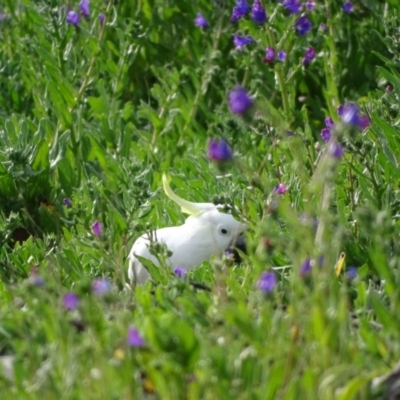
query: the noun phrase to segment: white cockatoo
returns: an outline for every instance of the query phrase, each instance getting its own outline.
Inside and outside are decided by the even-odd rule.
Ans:
[[[219,211],[220,206],[209,203],[193,203],[181,198],[173,192],[165,175],[162,178],[164,191],[168,197],[180,206],[182,212],[190,215],[182,225],[162,228],[143,235],[137,239],[133,245],[129,255],[129,264],[128,275],[132,284],[142,284],[151,277],[149,273],[137,257],[142,257],[149,260],[158,267],[159,263],[156,257],[149,252],[150,243],[164,243],[172,255],[166,260],[172,270],[179,267],[189,270],[199,266],[204,261],[209,260],[212,255],[220,256],[231,247],[243,248],[244,242],[243,232],[247,229],[246,225],[238,221],[231,215]]]

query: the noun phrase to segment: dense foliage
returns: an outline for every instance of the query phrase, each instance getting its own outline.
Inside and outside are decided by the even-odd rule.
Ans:
[[[248,4],[243,0],[185,1],[129,0],[4,0],[0,16],[0,388],[1,398],[96,399],[379,399],[387,388],[373,379],[389,372],[400,358],[400,254],[399,233],[400,133],[399,120],[400,4],[397,0],[327,1],[263,0]],[[167,172],[178,195],[191,201],[223,203],[250,226],[247,251],[239,265],[228,255],[210,260],[182,277],[166,272],[143,286],[129,287],[127,280],[127,257],[134,240],[146,231],[182,223],[185,217],[161,189],[161,175]],[[242,109],[244,96],[253,106]],[[233,99],[232,90],[243,90]]]

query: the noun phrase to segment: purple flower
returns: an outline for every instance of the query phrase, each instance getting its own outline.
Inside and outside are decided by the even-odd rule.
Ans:
[[[361,114],[359,108],[355,104],[351,103],[347,103],[342,109],[341,118],[344,124],[355,126],[363,130],[367,128],[370,124],[370,120],[369,120],[368,116]]]
[[[101,13],[98,16],[99,22],[101,26],[103,26],[105,21],[105,14]]]
[[[321,31],[326,31],[327,29],[327,25],[325,23],[321,23],[319,28],[320,28]]]
[[[342,6],[342,10],[346,13],[352,13],[353,11],[353,5],[351,1],[349,1],[345,3]]]
[[[267,17],[266,12],[264,8],[261,3],[261,0],[254,0],[252,7],[252,11],[251,14],[252,18],[257,24],[261,25],[263,24],[267,21]]]
[[[344,150],[342,146],[336,142],[332,142],[332,140],[329,148],[329,152],[331,156],[337,159],[343,158],[342,157],[344,153]]]
[[[294,136],[294,132],[289,130],[288,131],[287,129],[286,134],[288,137]]]
[[[274,189],[275,192],[280,195],[284,195],[287,191],[287,186],[283,183],[281,183],[277,185]]]
[[[312,263],[310,259],[308,257],[302,264],[300,268],[300,276],[304,276],[310,272],[311,271]]]
[[[198,13],[194,21],[195,21],[195,25],[202,28],[208,28],[209,26],[209,24],[205,18],[201,13]]]
[[[333,128],[335,124],[334,123],[332,119],[333,118],[327,117],[325,120],[325,124],[326,128],[331,129]]]
[[[350,267],[348,267],[346,273],[347,277],[350,281],[355,279],[356,278],[358,273],[358,269],[356,267],[352,266]]]
[[[79,14],[73,11],[69,11],[66,18],[66,22],[76,27],[78,26],[80,19],[80,18]]]
[[[341,117],[343,122],[346,124],[354,125],[358,125],[359,121],[359,111],[357,106],[351,103],[347,103],[343,108],[343,111]]]
[[[265,58],[264,57],[263,62],[268,63],[270,63],[274,61],[275,57],[275,51],[273,47],[269,46],[268,48],[267,46]]]
[[[240,19],[250,11],[250,7],[246,0],[238,0],[236,1],[236,5],[234,8],[232,13],[231,20],[233,22],[237,21]]]
[[[344,107],[343,105],[339,105],[337,108],[337,112],[338,116],[342,116],[343,114]]]
[[[82,15],[87,18],[90,16],[89,1],[90,0],[81,0],[79,4],[80,10]]]
[[[134,347],[141,348],[139,347],[144,347],[145,343],[144,340],[139,333],[136,328],[135,328],[131,326],[131,327],[128,328],[127,343],[129,346]]]
[[[253,99],[249,96],[247,91],[243,87],[239,86],[230,91],[228,96],[229,106],[232,113],[237,114],[243,114],[247,112],[253,105]]]
[[[40,287],[44,286],[45,281],[44,280],[38,273],[32,273],[28,278],[27,280],[30,285]]]
[[[331,133],[329,128],[325,128],[321,130],[321,135],[322,139],[326,142],[330,142],[329,141],[331,138]]]
[[[94,294],[98,296],[102,296],[110,291],[112,286],[109,280],[102,278],[98,278],[93,281],[91,287]]]
[[[305,4],[305,6],[308,11],[313,11],[316,6],[316,2],[313,0],[307,0]]]
[[[308,19],[305,14],[302,14],[295,24],[295,28],[297,32],[300,36],[303,36],[307,34],[311,29],[312,25],[310,21]]]
[[[64,295],[63,299],[63,303],[65,308],[69,311],[75,310],[77,307],[79,303],[79,299],[77,295],[72,292],[68,292]]]
[[[182,278],[186,275],[187,271],[186,269],[180,267],[176,267],[173,272],[174,272],[174,273],[178,278]]]
[[[71,208],[72,207],[72,203],[70,199],[68,198],[64,198],[63,201],[64,205],[68,208]]]
[[[275,288],[277,284],[277,279],[276,275],[274,271],[265,271],[267,272],[262,272],[262,273],[257,283],[258,288],[262,291],[267,294],[272,292]]]
[[[250,36],[242,36],[235,34],[232,35],[234,39],[233,38],[234,46],[235,44],[237,50],[239,50],[239,51],[243,49],[243,47],[249,44],[254,42],[253,38]]]
[[[213,161],[221,162],[222,161],[226,161],[232,159],[233,154],[231,149],[229,145],[225,140],[221,139],[222,140],[211,139],[208,144],[208,157]]]
[[[101,223],[97,220],[92,224],[92,231],[95,236],[100,237],[102,234],[103,228]]]
[[[310,46],[308,49],[307,49],[302,61],[303,65],[305,66],[309,65],[309,64],[313,59],[314,61],[315,56],[315,52],[314,48]]]
[[[370,124],[371,122],[368,116],[366,115],[360,115],[359,120],[359,128],[362,130],[366,129]]]
[[[279,61],[284,62],[286,59],[287,55],[285,51],[284,50],[280,50],[278,51],[278,55],[277,57]]]
[[[234,254],[232,250],[229,249],[225,251],[225,256],[229,259],[234,259]]]
[[[298,0],[284,0],[282,4],[291,14],[295,14],[300,12],[302,8],[302,5],[300,1]]]

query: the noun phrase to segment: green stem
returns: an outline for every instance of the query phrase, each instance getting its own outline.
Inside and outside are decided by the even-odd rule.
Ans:
[[[327,74],[327,81],[326,83],[330,97],[331,97],[328,102],[329,106],[331,112],[333,112],[340,103],[338,91],[337,79],[338,75],[336,70],[337,58],[337,53],[335,43],[334,41],[335,33],[332,14],[329,0],[325,1],[326,14],[328,23],[329,35],[327,39],[327,43],[329,47],[330,51],[328,63],[328,67],[330,74]]]
[[[278,64],[276,64],[275,69],[276,74],[281,93],[284,111],[286,117],[289,118],[291,113],[290,109],[289,98],[288,93],[286,89],[285,80],[282,69],[282,65]],[[267,32],[269,40],[270,45],[275,49],[276,49],[276,45],[274,37],[272,31],[269,29],[267,29]]]
[[[196,94],[190,113],[189,117],[186,122],[181,132],[177,145],[178,147],[182,145],[184,140],[185,134],[188,128],[190,123],[192,122],[194,118],[198,108],[198,104],[201,98],[201,94],[206,92],[208,86],[210,81],[207,76],[210,72],[214,53],[218,48],[219,42],[221,35],[223,23],[222,22],[223,19],[221,18],[219,23],[218,30],[215,36],[211,52],[209,54],[208,59],[211,61],[207,64],[207,68],[203,75],[201,80],[202,84]]]

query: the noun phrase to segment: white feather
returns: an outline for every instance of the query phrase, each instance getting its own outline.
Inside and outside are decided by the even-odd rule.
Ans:
[[[183,268],[187,270],[193,269],[214,255],[218,256],[222,255],[232,241],[248,227],[234,219],[232,215],[219,212],[217,207],[211,203],[192,203],[182,199],[173,193],[164,175],[163,180],[164,190],[171,199],[181,206],[182,211],[191,214],[183,225],[171,227],[162,228],[148,234],[144,234],[135,241],[129,255],[129,263],[128,276],[132,283],[142,284],[151,277],[137,257],[142,257],[149,260],[159,267],[159,262],[155,256],[150,254],[149,247],[152,241],[165,244],[173,254],[167,261],[172,270],[177,267]]]

